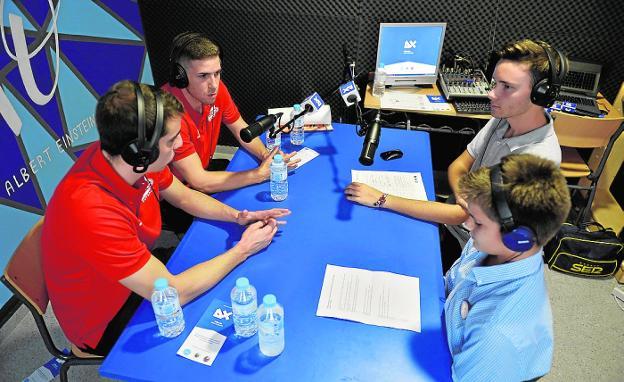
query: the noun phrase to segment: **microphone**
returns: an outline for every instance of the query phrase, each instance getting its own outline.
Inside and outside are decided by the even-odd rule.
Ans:
[[[320,109],[324,104],[324,102],[321,97],[317,92],[314,92],[314,93],[305,99],[301,104],[302,108],[304,108],[305,112],[304,114],[314,112]]]
[[[323,100],[320,95],[316,92],[305,99],[301,104],[303,110],[283,125],[277,130],[271,132],[271,138],[275,138],[278,132],[280,132],[290,125],[298,118],[308,113],[316,112],[325,104]]]
[[[369,166],[373,164],[374,157],[379,141],[381,129],[380,123],[381,113],[379,109],[372,124],[368,127],[362,150],[359,161],[362,165]]]
[[[360,101],[361,101],[361,97],[354,82],[352,81],[347,82],[347,83],[340,85],[339,90],[342,98],[347,106],[350,106]]]
[[[259,136],[272,126],[283,114],[280,112],[275,114],[270,114],[261,118],[252,124],[249,125],[240,131],[240,137],[245,143],[249,143],[255,138]]]

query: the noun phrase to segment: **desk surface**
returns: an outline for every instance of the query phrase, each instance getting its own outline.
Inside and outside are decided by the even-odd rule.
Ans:
[[[353,125],[334,124],[335,131],[306,134],[305,144],[321,155],[289,175],[289,198],[281,203],[270,200],[268,183],[219,194],[219,199],[237,208],[260,209],[285,206],[293,211],[268,248],[252,257],[231,272],[221,283],[183,308],[187,327],[179,337],[167,340],[159,336],[151,307],[147,301],[143,302],[100,369],[100,373],[106,377],[129,380],[330,381],[397,381],[401,380],[440,381],[449,380],[451,359],[446,342],[442,318],[444,296],[437,225],[352,203],[343,198],[343,189],[351,180],[350,169],[421,171],[429,199],[434,196],[428,133],[383,128],[378,152],[399,147],[405,154],[402,159],[386,162],[377,155],[373,167],[363,167],[358,162],[363,138],[356,136]],[[326,264],[393,272],[420,278],[422,333],[315,316]],[[285,308],[285,351],[277,358],[266,358],[259,352],[257,336],[241,341],[228,332],[228,339],[212,366],[201,365],[176,355],[177,350],[213,299],[229,300],[229,293],[237,277],[246,276],[257,289],[259,296],[273,292]],[[217,223],[195,220],[166,267],[174,273],[178,273],[231,247],[243,230],[232,223]],[[246,152],[239,150],[230,165],[230,169],[239,170],[257,165]],[[287,143],[284,148],[288,153],[292,150]]]
[[[490,115],[457,113],[451,104],[451,110],[445,111],[420,111],[397,109],[395,111],[402,111],[410,113],[414,113],[434,115],[454,117],[474,118],[477,119],[488,120],[492,117]],[[405,87],[400,89],[403,91],[410,94],[433,95],[441,95],[436,83],[432,87]],[[375,109],[381,109],[381,102],[380,98],[372,95],[372,85],[367,85],[364,103],[364,108]]]
[[[473,114],[457,113],[453,107],[450,111],[420,111],[397,109],[393,109],[391,110],[412,113],[426,114],[442,116],[470,118],[485,120],[492,118],[490,114]],[[364,107],[370,109],[381,109],[380,98],[372,95],[372,86],[368,84],[366,90],[364,102]],[[432,88],[428,88],[406,87],[401,89],[407,93],[413,94],[430,95],[441,95],[436,83]],[[599,108],[608,112],[608,117],[618,117],[622,114],[615,108],[603,97],[599,94],[597,101]],[[551,113],[555,116],[562,112],[554,111]]]

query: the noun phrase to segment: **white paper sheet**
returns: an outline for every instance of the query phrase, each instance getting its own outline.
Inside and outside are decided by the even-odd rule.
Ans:
[[[300,150],[298,150],[296,154],[290,159],[292,161],[297,159],[301,159],[301,161],[297,164],[297,168],[299,168],[305,164],[320,155],[319,154],[319,153],[312,149],[308,147],[305,147]]]
[[[379,326],[410,330],[417,332],[421,331],[419,278],[387,272],[344,267],[327,264],[316,315],[319,316],[339,318]]]
[[[385,171],[372,171],[352,170],[352,181],[366,184],[379,190],[382,192],[410,199],[421,200],[428,200],[422,179],[421,172],[407,172]]]
[[[318,110],[311,113],[307,113],[303,116],[304,120],[304,127],[305,131],[322,130],[333,130],[331,118],[331,109],[329,105],[324,105]],[[293,107],[286,107],[282,108],[272,108],[268,109],[268,114],[275,114],[279,112],[285,113],[280,120],[280,124],[284,124],[290,120],[290,115],[292,111]]]
[[[211,366],[221,349],[227,338],[224,334],[233,323],[231,306],[221,300],[215,299],[204,312],[196,325],[178,350],[177,354],[192,361]]]
[[[381,98],[380,105],[382,109],[396,109],[403,110],[426,111],[448,111],[452,110],[451,105],[445,102],[430,102],[430,101],[427,95],[411,93],[399,90],[395,90],[387,89]]]

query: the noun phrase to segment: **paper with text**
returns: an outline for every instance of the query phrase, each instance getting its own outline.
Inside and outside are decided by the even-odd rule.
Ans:
[[[381,192],[410,199],[421,200],[428,200],[420,172],[407,172],[385,171],[372,171],[352,170],[352,181],[366,184],[377,189]]]
[[[225,334],[233,323],[231,306],[222,300],[214,299],[206,310],[198,322],[177,352],[178,355],[193,361],[210,366],[212,365],[220,350],[227,338]]]
[[[427,95],[411,93],[400,90],[392,90],[390,89],[385,92],[380,101],[380,108],[385,109],[414,110],[415,111],[448,111],[452,110],[451,105],[446,102],[439,102],[437,98],[439,96],[427,96]],[[434,103],[430,97],[434,97],[435,101]]]
[[[331,317],[360,322],[373,325],[403,329],[419,332],[421,331],[419,278],[387,272],[344,267],[327,264],[320,297],[317,309],[317,316]]]
[[[296,154],[290,159],[292,161],[297,159],[301,159],[301,161],[297,164],[297,168],[299,168],[305,164],[320,155],[319,154],[319,153],[312,149],[308,147],[305,147],[299,150],[298,150]]]

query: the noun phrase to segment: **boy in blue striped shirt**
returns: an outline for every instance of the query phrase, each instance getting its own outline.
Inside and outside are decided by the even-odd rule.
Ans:
[[[461,255],[445,276],[447,299],[445,305],[445,315],[448,343],[453,359],[452,372],[453,380],[478,381],[523,381],[535,379],[548,373],[552,364],[553,344],[552,317],[543,272],[542,247],[557,231],[570,210],[570,198],[565,179],[552,161],[527,154],[507,156],[497,165],[466,174],[459,182],[460,193],[467,203],[468,220],[464,223],[472,235]]]

